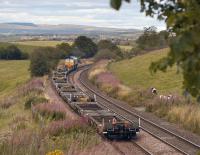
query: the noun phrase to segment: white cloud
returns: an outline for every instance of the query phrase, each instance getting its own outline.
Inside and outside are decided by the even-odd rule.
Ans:
[[[75,0],[77,1],[71,0],[11,0],[1,0],[0,11],[0,22],[33,22],[37,24],[72,24],[85,25],[113,27],[126,28],[136,28],[143,29],[143,27],[150,26],[154,25],[161,29],[165,28],[165,24],[163,22],[159,22],[155,19],[147,17],[142,13],[140,13],[140,7],[138,3],[134,1],[130,4],[123,3],[123,6],[120,11],[116,11],[112,9],[109,5],[109,0]]]

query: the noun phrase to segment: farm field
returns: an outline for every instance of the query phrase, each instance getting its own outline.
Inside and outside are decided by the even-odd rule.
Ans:
[[[119,47],[122,49],[120,50],[129,51],[134,47],[130,45],[119,45]]]
[[[0,98],[5,95],[8,94],[14,90],[17,86],[26,82],[30,77],[28,69],[29,67],[29,63],[31,63],[27,60],[15,60],[11,61],[0,61]]]
[[[23,52],[28,53],[32,53],[35,49],[39,47],[39,46],[28,45],[16,44],[15,45]],[[0,47],[2,47],[6,48],[6,47],[11,45],[15,43],[10,43],[0,42]]]
[[[173,67],[169,69],[168,69],[166,73],[160,72],[160,71],[155,74],[152,75],[149,70],[149,67],[152,61],[154,61],[158,60],[163,57],[167,54],[168,49],[163,49],[161,50],[157,50],[154,52],[149,53],[144,55],[138,56],[129,60],[123,60],[119,62],[112,63],[109,67],[109,68],[124,84],[133,88],[146,89],[153,87],[157,88],[158,91],[163,93],[168,92],[176,92],[181,93],[182,91],[182,78],[181,74],[177,74],[177,67]]]
[[[54,47],[59,44],[65,41],[22,41],[20,42],[14,42],[15,44],[22,45],[37,46],[42,47],[51,46],[49,47]],[[71,45],[73,43],[71,42],[67,42]]]

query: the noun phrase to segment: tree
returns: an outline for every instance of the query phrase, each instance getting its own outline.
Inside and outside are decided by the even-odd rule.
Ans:
[[[110,50],[108,49],[102,49],[100,50],[99,50],[95,56],[95,60],[97,61],[103,59],[118,59],[119,57],[119,56]]]
[[[31,55],[30,60],[31,61],[30,66],[31,75],[34,76],[42,76],[49,73],[53,68],[55,68],[59,60],[59,56],[57,52],[54,48],[48,47],[44,48],[39,48],[34,51]]]
[[[97,50],[97,45],[89,38],[85,36],[79,36],[75,41],[73,45],[73,48],[78,48],[78,50],[84,54],[83,56],[84,58],[88,58],[94,56],[96,54]]]
[[[113,53],[113,54],[118,56],[118,58],[121,57],[123,57],[123,53],[122,53],[120,48],[115,44],[108,40],[101,40],[100,42],[99,40],[98,47],[98,52],[100,52],[102,50],[109,49],[107,50]]]
[[[9,46],[8,46],[6,50],[7,52],[7,59],[12,60],[17,59],[21,59],[21,56],[22,54],[18,47],[14,46],[16,45],[11,45]]]
[[[68,56],[68,54],[69,56],[72,51],[72,47],[67,43],[63,43],[65,42],[62,43],[57,45],[56,48],[58,51],[60,55],[60,59],[61,57],[62,59]]]
[[[0,59],[12,60],[16,60],[25,59],[28,57],[27,54],[23,53],[18,47],[14,45],[11,45],[5,48],[1,48],[0,51]]]
[[[161,1],[153,0],[140,0],[141,6],[141,11],[146,13],[146,15],[151,17],[156,16],[160,20],[165,20],[167,26],[167,30],[174,36],[173,40],[170,44],[170,51],[168,56],[156,62],[152,63],[150,68],[154,73],[158,70],[166,71],[167,68],[177,64],[181,70],[183,74],[184,80],[183,84],[184,88],[188,90],[193,96],[199,98],[200,96],[200,22],[199,18],[200,14],[200,4],[199,0],[159,0]],[[122,4],[122,0],[111,0],[111,6],[118,10]],[[130,2],[130,0],[125,0],[126,2]]]
[[[18,47],[14,45],[11,45],[5,48],[1,47],[0,50],[0,59],[11,60],[19,60],[26,59],[28,58],[28,54],[21,51]]]
[[[139,37],[136,41],[137,44],[139,49],[144,50],[150,50],[158,48],[162,48],[168,45],[168,43],[169,33],[166,31],[157,32],[157,28],[154,26],[150,26],[152,27],[145,27],[144,29],[144,33],[140,36]]]

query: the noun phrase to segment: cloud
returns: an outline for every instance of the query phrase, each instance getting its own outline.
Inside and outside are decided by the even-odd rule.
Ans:
[[[0,7],[0,22],[33,22],[37,24],[71,24],[86,25],[106,27],[132,28],[137,28],[142,29],[145,27],[154,25],[158,27],[158,29],[164,29],[165,27],[164,22],[160,22],[153,18],[147,17],[142,13],[140,13],[140,8],[139,3],[134,1],[130,4],[124,3],[120,11],[113,10],[109,5],[109,0],[94,0],[96,1],[88,0],[28,0],[2,0]]]

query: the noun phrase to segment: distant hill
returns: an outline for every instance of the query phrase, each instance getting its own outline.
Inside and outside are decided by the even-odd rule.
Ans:
[[[6,24],[15,25],[28,26],[32,26],[36,27],[37,25],[33,23],[22,23],[16,22],[12,22],[10,23],[4,23]]]
[[[142,31],[135,29],[122,29],[114,28],[96,27],[90,26],[72,25],[68,24],[52,25],[37,25],[33,23],[19,23],[15,22],[17,23],[0,23],[0,34],[9,35],[25,35],[27,34],[34,35],[43,34],[41,35],[50,34],[67,34],[71,35],[76,34],[84,34],[101,35],[111,34],[116,35],[120,34],[127,35],[136,33]]]

